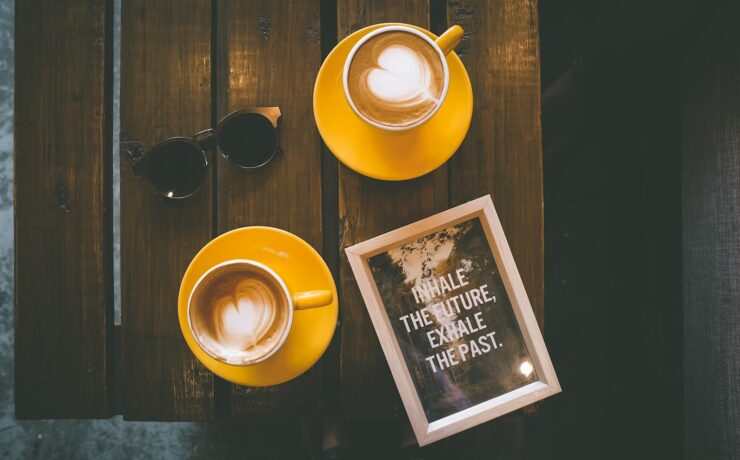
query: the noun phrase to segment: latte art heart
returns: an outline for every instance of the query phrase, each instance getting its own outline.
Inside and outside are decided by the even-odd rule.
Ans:
[[[412,33],[403,31],[389,31],[370,38],[357,49],[350,64],[347,75],[347,89],[355,108],[367,118],[381,125],[392,127],[402,127],[414,125],[436,109],[444,88],[445,70],[437,49],[424,39]]]
[[[394,45],[383,50],[378,57],[378,68],[371,69],[367,76],[367,86],[371,93],[377,98],[391,103],[409,105],[417,104],[427,99],[434,99],[430,91],[432,82],[430,66],[412,50],[404,46]]]
[[[226,348],[231,348],[237,350],[243,350],[256,346],[269,330],[275,315],[275,310],[274,306],[278,301],[273,292],[268,289],[260,282],[254,279],[246,279],[239,282],[235,287],[233,292],[217,300],[213,315],[215,330],[215,338]]]
[[[254,268],[241,268],[213,275],[211,279],[205,281],[203,287],[193,299],[190,314],[191,324],[193,331],[201,345],[212,354],[220,357],[228,362],[239,363],[247,362],[265,355],[278,346],[288,325],[289,305],[282,287],[269,275]]]

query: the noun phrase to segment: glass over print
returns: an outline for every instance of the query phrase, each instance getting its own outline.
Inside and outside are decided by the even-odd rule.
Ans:
[[[448,227],[368,258],[368,264],[428,421],[431,422],[466,409],[538,380],[508,296],[479,218],[475,218]]]

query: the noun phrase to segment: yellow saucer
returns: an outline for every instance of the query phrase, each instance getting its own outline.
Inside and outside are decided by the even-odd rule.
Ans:
[[[318,74],[314,89],[313,101],[314,115],[320,134],[330,150],[343,164],[363,175],[382,180],[405,180],[423,175],[439,167],[453,155],[464,139],[471,121],[473,105],[472,87],[467,73],[459,57],[452,51],[447,56],[450,78],[447,97],[437,113],[425,123],[420,126],[404,132],[391,132],[372,126],[361,119],[351,108],[345,97],[342,81],[343,67],[350,50],[363,36],[377,28],[394,24],[377,24],[360,30],[342,40],[326,58]],[[423,29],[413,26],[434,39],[435,35]]]
[[[338,313],[337,290],[330,271],[321,257],[308,243],[293,234],[276,228],[255,226],[236,229],[214,239],[201,249],[191,262],[184,275],[180,288],[178,300],[178,314],[181,330],[189,348],[200,362],[215,374],[230,382],[247,386],[264,386],[280,384],[295,378],[307,371],[318,361],[330,343],[335,330]],[[187,315],[187,305],[190,291],[199,278],[211,267],[221,262],[232,259],[249,259],[258,261],[272,268],[285,282],[291,293],[303,291],[324,289],[331,290],[335,300],[328,306],[295,312],[292,328],[284,344],[273,356],[262,362],[251,366],[235,366],[222,363],[209,356],[198,346],[188,326]]]

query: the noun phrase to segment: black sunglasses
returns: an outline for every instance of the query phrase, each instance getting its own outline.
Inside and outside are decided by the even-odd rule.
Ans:
[[[223,155],[240,168],[251,171],[257,170],[269,164],[278,152],[277,126],[281,113],[278,107],[244,108],[226,115],[217,125],[215,129],[210,128],[200,132],[191,137],[172,137],[159,142],[143,154],[133,165],[134,174],[147,178],[158,194],[166,198],[179,199],[189,197],[197,192],[205,179],[208,163],[206,151],[215,144]]]

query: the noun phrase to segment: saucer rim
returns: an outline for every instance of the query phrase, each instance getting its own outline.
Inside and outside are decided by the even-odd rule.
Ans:
[[[474,105],[472,90],[472,84],[467,70],[461,59],[454,50],[446,55],[447,60],[458,61],[454,64],[460,66],[464,80],[454,83],[450,81],[449,86],[456,85],[464,85],[467,90],[469,103],[465,125],[465,133],[451,151],[450,155],[441,155],[439,163],[435,163],[427,170],[414,172],[410,174],[402,172],[391,172],[387,174],[370,169],[364,168],[360,165],[351,165],[346,162],[343,154],[337,154],[333,148],[331,139],[335,137],[326,130],[319,121],[320,117],[317,108],[321,103],[318,94],[318,87],[320,78],[325,71],[326,64],[339,55],[341,45],[356,36],[358,41],[368,34],[379,28],[390,26],[404,26],[413,28],[425,34],[434,41],[438,36],[426,29],[412,24],[393,22],[387,22],[367,26],[352,33],[340,41],[330,52],[323,61],[315,79],[312,100],[312,105],[315,124],[324,143],[333,156],[346,167],[357,173],[370,178],[392,182],[396,182],[414,179],[424,176],[438,169],[453,157],[467,137],[471,125]],[[381,136],[405,135],[421,128],[427,123],[440,115],[441,110],[446,103],[442,103],[435,114],[423,123],[407,131],[395,132],[385,132],[379,128],[373,127]],[[358,123],[366,123],[354,111],[350,110]],[[340,86],[337,90],[345,93],[340,79]]]
[[[258,225],[235,228],[214,238],[202,247],[191,260],[181,279],[178,295],[178,322],[183,339],[195,359],[211,372],[229,382],[237,385],[251,387],[263,387],[277,385],[291,381],[310,371],[326,352],[336,332],[339,303],[338,294],[335,281],[328,266],[316,249],[299,236],[285,230],[275,227]],[[291,366],[298,368],[305,367],[305,369],[286,379],[270,379],[251,376],[245,379],[237,377],[240,372],[252,367],[252,365],[236,365],[220,362],[199,349],[195,340],[183,324],[182,315],[187,316],[187,305],[183,308],[183,297],[188,297],[187,293],[183,294],[183,282],[188,275],[194,263],[220,239],[234,234],[251,232],[256,230],[260,230],[290,238],[297,243],[305,253],[317,262],[317,267],[322,271],[324,280],[330,284],[317,288],[330,290],[334,297],[333,302],[324,308],[329,308],[333,310],[333,315],[322,324],[321,328],[327,332],[325,342],[317,348],[315,355],[299,361],[311,364],[299,366]],[[253,366],[262,366],[287,360],[287,355],[276,354]],[[295,329],[296,323],[302,322],[300,312],[296,311],[294,315],[294,324],[286,338],[286,342]],[[192,275],[197,279],[198,275]]]

